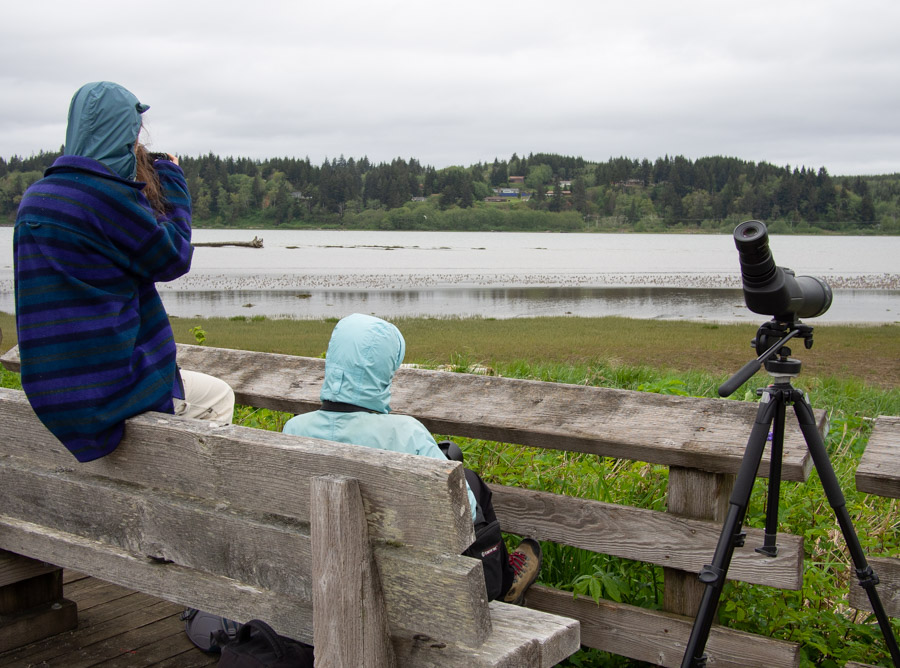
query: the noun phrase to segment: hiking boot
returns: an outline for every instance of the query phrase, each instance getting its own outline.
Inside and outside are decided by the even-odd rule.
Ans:
[[[509,563],[515,572],[512,585],[504,597],[503,601],[516,605],[522,605],[527,590],[536,580],[540,571],[542,560],[542,554],[540,544],[532,538],[525,538],[509,556]]]

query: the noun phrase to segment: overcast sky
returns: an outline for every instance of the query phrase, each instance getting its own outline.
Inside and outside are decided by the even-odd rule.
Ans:
[[[579,156],[597,162],[620,156],[638,159],[680,155],[693,159],[716,155],[828,170],[832,175],[900,173],[900,2],[896,0],[757,0],[753,2],[682,0],[532,2],[528,0],[418,0],[280,0],[248,2],[188,0],[135,3],[121,0],[9,0],[0,11],[0,157],[58,149],[63,141],[70,96],[85,82],[110,79],[127,87],[152,108],[145,117],[152,148],[187,155],[310,158],[315,164],[341,155],[378,162],[411,157],[437,168],[540,152]]]

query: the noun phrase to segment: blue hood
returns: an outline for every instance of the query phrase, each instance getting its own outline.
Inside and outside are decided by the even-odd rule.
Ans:
[[[122,178],[130,180],[135,179],[136,165],[134,146],[141,128],[141,114],[150,107],[143,104],[129,91],[120,85],[109,82],[93,82],[85,85],[76,92],[70,104],[64,154],[87,157],[101,162]]]
[[[325,376],[321,392],[321,400],[348,403],[381,413],[390,413],[391,385],[394,375],[399,368],[405,355],[405,341],[401,333],[394,325],[375,317],[362,314],[353,314],[340,320],[333,330],[326,355]]]

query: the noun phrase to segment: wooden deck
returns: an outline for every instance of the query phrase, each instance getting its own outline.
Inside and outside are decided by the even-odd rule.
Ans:
[[[65,570],[64,575],[64,596],[78,605],[78,625],[76,629],[0,654],[0,668],[85,668],[89,667],[122,668],[153,666],[159,667],[186,668],[215,665],[220,657],[202,652],[191,643],[184,632],[184,622],[180,621],[181,606],[71,571]]]

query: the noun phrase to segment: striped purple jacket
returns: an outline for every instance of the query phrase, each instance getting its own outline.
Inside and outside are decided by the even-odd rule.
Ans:
[[[173,412],[172,391],[175,369],[175,346],[170,323],[154,283],[174,279],[189,271],[192,256],[191,235],[191,203],[182,169],[168,160],[155,163],[171,210],[158,220],[141,191],[144,184],[120,178],[98,161],[78,156],[62,156],[45,172],[45,176],[26,191],[19,208],[14,233],[14,261],[17,323],[22,385],[35,412],[48,429],[82,462],[102,457],[116,448],[122,437],[124,419],[148,410]]]

